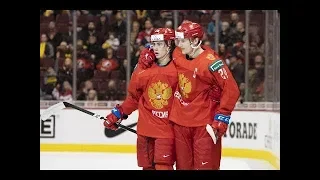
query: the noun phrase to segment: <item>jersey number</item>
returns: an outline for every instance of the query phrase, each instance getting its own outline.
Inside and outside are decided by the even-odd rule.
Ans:
[[[218,70],[218,72],[223,79],[227,79],[228,78],[227,71],[226,72],[225,68],[222,68]]]

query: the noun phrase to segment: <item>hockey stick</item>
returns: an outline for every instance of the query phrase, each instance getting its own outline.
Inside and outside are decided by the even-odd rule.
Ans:
[[[65,108],[69,107],[77,110],[92,116],[96,118],[101,120],[105,120],[105,118],[104,117],[100,115],[89,111],[72,104],[67,102],[60,102],[50,107],[43,112],[40,118],[43,120],[45,120],[49,118],[52,115],[60,111]],[[119,123],[117,123],[116,126],[117,126],[124,129],[134,133],[137,134],[136,130],[130,128],[126,126],[122,125]],[[126,115],[124,119],[126,119],[129,117],[127,116]]]
[[[208,132],[212,139],[215,145],[216,143],[218,138],[217,137],[211,125],[207,124],[206,127],[207,132]]]

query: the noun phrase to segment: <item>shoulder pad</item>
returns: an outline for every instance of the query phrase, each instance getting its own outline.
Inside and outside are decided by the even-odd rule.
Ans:
[[[222,60],[220,59],[219,59],[215,61],[210,64],[209,65],[209,70],[212,72],[214,72],[220,69],[221,69],[224,64]]]

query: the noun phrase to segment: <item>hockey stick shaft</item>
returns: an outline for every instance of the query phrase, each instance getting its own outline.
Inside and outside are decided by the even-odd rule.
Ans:
[[[63,102],[65,106],[65,107],[69,107],[77,110],[92,116],[102,120],[105,120],[105,118],[99,115],[87,110],[72,104],[67,102]],[[119,124],[114,124],[117,126],[124,129],[134,133],[137,134],[136,130],[130,128],[126,126]]]

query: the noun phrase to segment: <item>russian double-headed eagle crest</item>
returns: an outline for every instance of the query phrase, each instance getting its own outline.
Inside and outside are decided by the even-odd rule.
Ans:
[[[168,101],[169,99],[172,95],[172,89],[167,83],[163,83],[160,81],[151,84],[148,89],[148,95],[150,99],[149,100],[152,106],[156,109],[161,109],[165,106],[168,105]]]
[[[190,97],[188,95],[191,91],[192,90],[192,86],[190,81],[187,77],[186,78],[184,74],[179,74],[179,86],[181,95],[185,98],[186,98]]]

